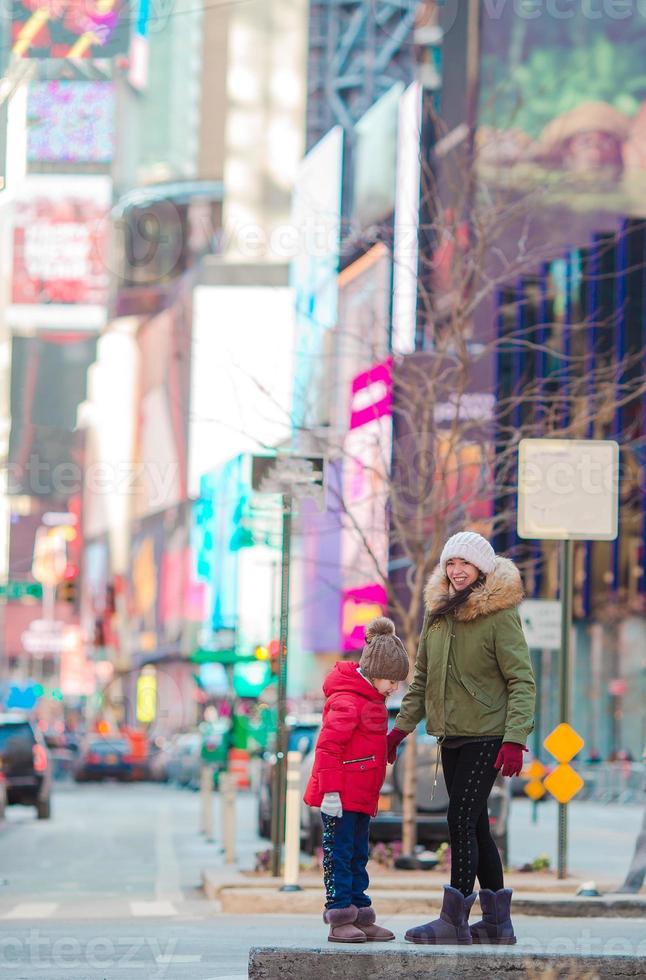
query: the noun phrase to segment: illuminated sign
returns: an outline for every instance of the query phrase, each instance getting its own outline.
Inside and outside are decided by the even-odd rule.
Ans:
[[[46,0],[12,0],[12,54],[16,57],[55,59],[108,58],[127,53],[130,35],[128,5],[117,0],[88,0],[82,3],[75,3],[70,0],[61,0],[57,3]]]
[[[138,721],[143,724],[148,724],[155,720],[157,709],[157,679],[153,669],[145,669],[137,679],[136,698],[136,716]]]

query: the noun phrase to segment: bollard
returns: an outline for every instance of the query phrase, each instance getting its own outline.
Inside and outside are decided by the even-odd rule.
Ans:
[[[233,864],[235,860],[236,781],[235,777],[229,773],[221,773],[219,781],[221,808],[221,819],[223,848],[226,864]]]
[[[201,771],[200,782],[201,812],[201,831],[209,842],[214,841],[213,830],[213,770],[211,766],[206,765],[202,765]]]
[[[300,838],[301,810],[301,767],[302,755],[298,752],[287,752],[287,772],[285,838],[284,883],[280,890],[286,892],[293,892],[302,890],[298,883],[300,867],[300,858],[301,842]]]

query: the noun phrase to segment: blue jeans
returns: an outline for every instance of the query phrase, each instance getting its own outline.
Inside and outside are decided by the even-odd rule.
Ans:
[[[321,814],[323,825],[323,868],[326,893],[326,909],[339,909],[354,905],[360,908],[371,906],[371,901],[366,892],[370,881],[366,868],[369,855],[369,828],[370,818],[368,814],[344,810],[343,816],[339,818]]]

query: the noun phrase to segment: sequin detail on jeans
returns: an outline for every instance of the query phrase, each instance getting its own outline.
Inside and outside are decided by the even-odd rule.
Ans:
[[[326,895],[326,906],[335,900],[334,877],[333,850],[335,835],[336,818],[322,813],[321,815],[323,823],[322,843],[323,855],[323,876]]]

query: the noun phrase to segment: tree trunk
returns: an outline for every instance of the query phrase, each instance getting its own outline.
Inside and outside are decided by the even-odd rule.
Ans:
[[[417,841],[417,753],[416,734],[415,729],[407,738],[405,743],[404,760],[402,823],[402,853],[406,855],[413,854]]]

